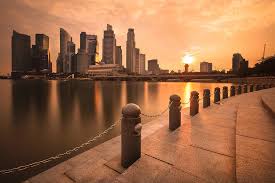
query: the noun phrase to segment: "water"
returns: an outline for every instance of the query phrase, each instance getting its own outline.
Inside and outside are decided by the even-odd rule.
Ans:
[[[161,112],[168,106],[169,96],[173,94],[177,94],[181,96],[183,102],[188,101],[192,90],[200,91],[201,96],[203,89],[208,88],[214,91],[215,86],[228,86],[231,84],[211,83],[194,83],[172,82],[148,82],[104,81],[61,81],[23,80],[14,81],[8,80],[0,80],[0,87],[1,91],[0,100],[0,169],[4,169],[11,168],[44,159],[62,152],[81,144],[105,129],[120,118],[121,114],[121,108],[128,103],[135,103],[139,105],[144,113],[153,114]],[[70,156],[48,165],[9,175],[0,175],[0,182],[18,182],[36,174],[70,157]],[[120,130],[119,124],[113,131],[87,148],[90,148],[120,134]],[[150,118],[142,118],[143,122],[147,122],[151,120]],[[82,152],[88,149],[83,149]]]

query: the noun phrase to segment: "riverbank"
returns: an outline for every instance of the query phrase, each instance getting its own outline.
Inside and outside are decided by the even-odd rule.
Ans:
[[[275,179],[275,158],[273,155],[275,151],[275,123],[270,110],[266,110],[266,106],[274,111],[274,103],[272,102],[263,104],[264,101],[273,101],[275,89],[273,88],[240,95],[223,100],[220,105],[213,104],[209,107],[205,109],[200,109],[200,113],[191,118],[187,115],[188,109],[182,110],[182,126],[176,130],[172,132],[168,130],[168,115],[164,116],[144,125],[142,132],[142,157],[126,170],[120,166],[120,136],[112,139],[50,169],[26,181],[26,183],[47,182],[117,182],[180,182],[184,181],[189,182],[269,182]]]

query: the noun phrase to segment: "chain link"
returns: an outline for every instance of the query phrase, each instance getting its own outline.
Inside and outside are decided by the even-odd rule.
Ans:
[[[171,102],[166,109],[161,112],[161,113],[153,115],[149,114],[141,113],[141,115],[146,117],[153,118],[162,116],[165,112],[166,113],[172,104],[174,102]]]
[[[28,164],[27,165],[19,166],[15,168],[0,170],[0,175],[3,174],[8,174],[16,172],[18,172],[34,167],[38,166],[42,164],[45,164],[50,162],[61,158],[68,155],[72,154],[73,152],[77,152],[78,150],[87,146],[101,137],[105,135],[113,129],[116,125],[118,123],[122,120],[121,119],[114,123],[109,127],[99,134],[86,142],[72,149],[66,151],[66,152],[59,154],[55,156],[50,157],[46,159]]]

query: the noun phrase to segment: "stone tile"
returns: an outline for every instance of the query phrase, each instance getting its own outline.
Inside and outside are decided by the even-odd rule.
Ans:
[[[240,183],[258,183],[262,182],[267,183],[274,183],[275,181],[275,164],[268,163],[261,161],[248,158],[245,158],[237,155],[236,160],[236,170],[237,182]]]
[[[260,108],[258,107],[254,108],[241,108],[238,113],[236,129],[236,133],[240,135],[252,137],[269,141],[271,141],[275,142],[275,132],[274,134],[275,128],[275,121],[269,113],[263,109],[263,107]]]
[[[211,152],[194,147],[190,146],[180,146],[153,139],[148,139],[143,146],[143,153],[147,154],[155,158],[173,165],[177,168],[183,171],[200,178],[208,181],[225,182],[235,182],[235,159],[230,157]]]
[[[160,182],[168,173],[172,166],[163,162],[153,158],[146,155],[144,155],[131,166],[122,174],[115,180],[121,183],[147,183]]]
[[[230,183],[235,182],[235,159],[230,157],[221,155],[197,148],[192,147],[189,147],[185,148],[181,149],[183,150],[177,152],[177,156],[175,157],[176,161],[174,166],[179,169],[192,175],[194,175],[210,182],[226,182]]]
[[[33,183],[53,183],[57,182],[64,183],[72,183],[73,181],[68,178],[68,177],[64,175],[64,172],[71,169],[72,167],[72,166],[65,162],[62,163],[57,165],[29,179],[30,182]]]
[[[121,136],[118,136],[108,141],[93,148],[95,151],[99,152],[101,157],[107,161],[111,160],[111,159],[120,154],[121,150]]]
[[[57,174],[50,173],[52,174],[46,173],[48,174],[40,174],[37,176],[31,178],[28,180],[32,183],[73,183],[74,181],[70,179],[66,176],[63,174],[55,173]]]
[[[161,179],[159,183],[170,183],[168,182],[175,183],[198,183],[207,182],[203,180],[198,178],[198,177],[193,176],[182,171],[175,168],[171,168],[169,172]]]
[[[267,161],[275,163],[275,155],[274,157],[275,149],[275,143],[270,142],[262,140],[246,137],[237,135],[236,138],[236,151],[237,155],[239,155],[251,158],[252,159],[257,159],[263,161]]]
[[[73,167],[78,166],[86,162],[91,160],[92,159],[97,159],[101,158],[101,154],[93,149],[89,149],[91,150],[88,150],[66,161],[66,163],[67,163]]]
[[[74,168],[70,170],[65,172],[65,175],[69,177],[71,179],[75,181],[81,181],[86,179],[90,177],[91,173],[92,175],[95,170],[96,172],[98,168],[106,163],[106,161],[102,159],[94,159],[96,160],[91,160],[86,162],[86,163],[81,164],[81,165]]]
[[[121,155],[120,155],[118,156],[117,156],[109,161],[105,163],[106,166],[116,171],[117,172],[122,173],[127,169],[121,166]]]
[[[90,172],[89,176],[88,176],[80,181],[78,181],[76,182],[83,183],[108,183],[114,180],[120,174],[104,165],[103,165],[99,167],[94,171]]]

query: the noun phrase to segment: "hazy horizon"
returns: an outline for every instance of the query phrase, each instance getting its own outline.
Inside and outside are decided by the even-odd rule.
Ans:
[[[253,66],[258,59],[262,57],[264,43],[267,43],[266,56],[275,55],[275,19],[272,17],[275,10],[275,1],[269,0],[260,1],[256,0],[247,1],[243,0],[230,1],[224,0],[214,0],[198,1],[194,2],[190,0],[150,0],[146,1],[140,0],[133,2],[122,0],[107,0],[101,1],[91,0],[85,1],[69,0],[65,1],[59,0],[46,0],[42,2],[31,0],[11,0],[7,2],[1,2],[0,31],[2,39],[0,43],[1,56],[0,67],[0,73],[7,73],[11,71],[11,41],[12,31],[15,30],[20,33],[30,35],[34,45],[34,35],[37,33],[44,33],[50,37],[50,44],[51,58],[54,72],[56,68],[56,58],[59,51],[59,28],[61,27],[68,31],[72,36],[77,48],[79,48],[79,34],[83,31],[89,34],[96,34],[98,37],[100,59],[102,55],[102,44],[103,32],[106,28],[106,24],[111,24],[116,35],[117,45],[122,45],[123,63],[125,67],[126,57],[126,50],[125,46],[128,28],[135,28],[136,45],[146,56],[146,60],[157,58],[162,69],[176,70],[183,69],[183,65],[181,59],[185,52],[195,53],[195,62],[191,64],[191,69],[198,70],[200,61],[208,61],[213,63],[214,69],[231,68],[232,53],[238,52],[242,54],[244,58],[250,61],[249,65]]]

